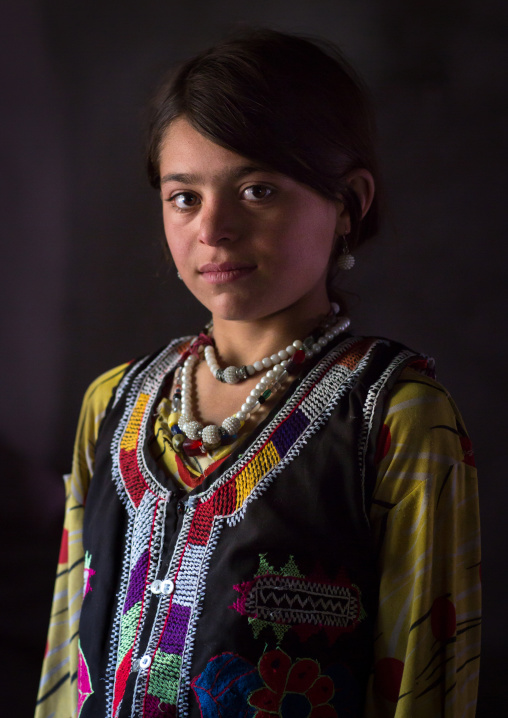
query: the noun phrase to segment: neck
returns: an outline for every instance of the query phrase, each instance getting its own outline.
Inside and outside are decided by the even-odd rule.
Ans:
[[[254,320],[240,320],[232,321],[214,317],[214,323],[213,334],[218,354],[224,363],[238,366],[250,364],[265,356],[269,356],[283,349],[297,339],[304,340],[320,323],[329,312],[330,306],[327,300],[321,307],[317,307],[312,311],[304,313],[285,310],[269,316]]]

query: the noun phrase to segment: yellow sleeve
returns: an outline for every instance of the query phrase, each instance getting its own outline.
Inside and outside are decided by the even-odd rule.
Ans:
[[[76,677],[78,662],[78,630],[84,580],[86,576],[86,565],[82,542],[83,510],[90,481],[94,467],[95,445],[100,424],[112,393],[125,372],[125,364],[102,375],[91,384],[85,395],[80,415],[73,456],[72,473],[64,477],[66,494],[65,518],[45,655],[40,682],[35,718],[69,718],[77,714],[78,698]]]
[[[476,471],[470,442],[457,409],[442,386],[408,368],[402,374],[391,395],[377,453],[378,473],[371,511],[371,520],[377,547],[380,578],[379,612],[374,637],[374,670],[369,683],[365,713],[366,718],[474,718],[475,712],[479,665],[481,608],[479,516]]]

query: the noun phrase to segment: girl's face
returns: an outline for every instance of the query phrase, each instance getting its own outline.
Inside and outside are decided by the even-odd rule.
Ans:
[[[342,203],[327,200],[308,187],[245,158],[214,143],[198,132],[183,118],[178,118],[169,127],[162,143],[160,169],[164,227],[169,248],[183,281],[200,302],[210,310],[215,319],[240,320],[256,320],[283,311],[296,311],[300,317],[315,316],[328,310],[329,304],[325,287],[328,263],[335,235],[346,232],[349,221]]]

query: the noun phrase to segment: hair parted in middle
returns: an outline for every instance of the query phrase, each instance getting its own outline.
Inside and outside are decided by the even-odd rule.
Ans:
[[[351,250],[375,234],[379,224],[379,201],[377,192],[366,216],[362,219],[359,199],[347,182],[347,175],[354,169],[368,169],[379,187],[379,174],[374,140],[375,126],[369,95],[363,83],[335,45],[267,29],[255,29],[237,33],[180,65],[160,88],[152,105],[149,126],[147,165],[151,185],[160,188],[159,155],[165,132],[175,119],[183,116],[198,131],[215,143],[307,185],[328,199],[342,199],[350,215],[351,228],[347,242]],[[334,277],[334,259],[342,249],[338,240],[331,260],[328,284],[330,290]]]

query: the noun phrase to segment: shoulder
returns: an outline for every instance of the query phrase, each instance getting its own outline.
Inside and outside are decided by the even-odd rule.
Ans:
[[[395,382],[387,399],[385,418],[392,425],[397,425],[398,430],[408,433],[417,429],[421,432],[425,427],[429,428],[449,424],[455,426],[462,423],[460,415],[447,389],[432,377],[422,373],[410,365],[403,369]]]
[[[85,416],[92,417],[96,423],[101,420],[113,396],[123,381],[131,381],[142,372],[153,370],[156,375],[160,375],[162,363],[162,369],[173,366],[188,346],[192,337],[182,337],[172,341],[167,345],[149,354],[117,366],[105,372],[92,381],[85,393],[82,408],[82,420]]]
[[[436,477],[449,477],[452,470],[468,476],[475,474],[473,449],[461,416],[447,390],[437,381],[407,366],[402,370],[387,399],[382,427],[379,434],[376,458],[378,477],[376,492],[389,490],[393,502],[410,493],[418,486],[437,486]]]
[[[82,411],[89,418],[93,416],[95,420],[100,420],[103,416],[108,405],[118,385],[125,375],[132,363],[124,363],[105,372],[96,378],[89,386],[84,395]]]

